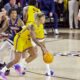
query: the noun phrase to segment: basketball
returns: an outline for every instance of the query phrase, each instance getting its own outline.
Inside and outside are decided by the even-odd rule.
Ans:
[[[43,56],[43,61],[48,64],[52,63],[54,59],[54,57],[51,53],[47,52],[49,53],[45,53]]]

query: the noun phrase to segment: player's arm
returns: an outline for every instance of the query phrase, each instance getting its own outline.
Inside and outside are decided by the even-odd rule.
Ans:
[[[47,50],[36,38],[36,36],[34,30],[33,25],[30,25],[28,28],[30,32],[30,34],[32,38],[33,41],[39,46],[40,46],[44,54],[45,53],[47,52]]]
[[[24,24],[24,22],[20,19],[19,18],[18,26],[22,28],[23,28]]]
[[[7,18],[4,22],[3,26],[2,27],[1,29],[0,27],[0,33],[5,32],[8,28],[8,20]]]
[[[26,23],[28,16],[28,7],[24,7],[23,10],[23,19],[24,23]]]

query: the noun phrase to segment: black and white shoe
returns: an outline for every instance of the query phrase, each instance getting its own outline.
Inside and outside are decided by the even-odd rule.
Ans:
[[[4,64],[0,63],[0,70],[7,65],[6,64],[4,61]],[[10,73],[10,70],[6,70],[5,74],[7,77]]]

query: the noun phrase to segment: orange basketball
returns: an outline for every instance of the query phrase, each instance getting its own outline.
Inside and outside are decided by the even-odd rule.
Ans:
[[[54,59],[54,56],[50,53],[48,52],[44,54],[43,57],[44,62],[48,64],[52,63]]]

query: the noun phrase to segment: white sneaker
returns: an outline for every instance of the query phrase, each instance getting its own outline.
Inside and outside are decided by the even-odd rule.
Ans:
[[[50,70],[50,73],[47,73],[44,75],[49,76],[53,76],[54,75],[54,71],[52,70]]]
[[[58,29],[55,29],[54,32],[57,36],[59,33]]]
[[[13,66],[15,67],[14,68],[18,73],[20,75],[25,75],[25,71],[26,73],[25,69],[18,64],[17,64]]]

